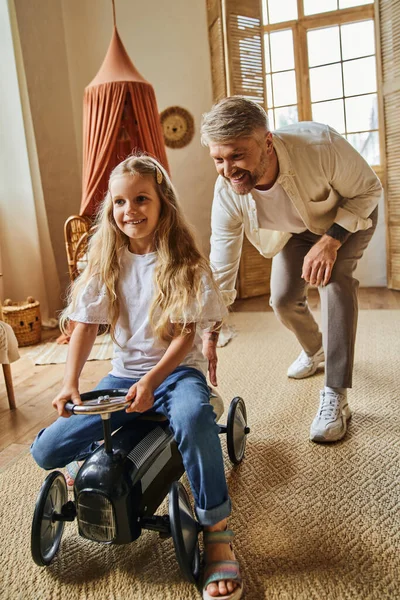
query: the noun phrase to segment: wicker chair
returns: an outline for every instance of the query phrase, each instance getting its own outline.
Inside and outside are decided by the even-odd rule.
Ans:
[[[64,233],[67,257],[69,273],[71,282],[79,275],[79,270],[77,267],[77,250],[79,249],[78,257],[82,258],[86,251],[86,248],[89,230],[92,224],[90,218],[83,216],[74,215],[67,219],[64,225]]]

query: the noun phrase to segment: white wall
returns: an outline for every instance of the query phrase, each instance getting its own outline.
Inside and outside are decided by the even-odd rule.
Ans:
[[[81,183],[77,152],[65,45],[62,8],[60,0],[14,0],[31,113],[44,198],[52,243],[60,279],[64,288],[68,285],[69,280],[63,229],[64,223],[67,217],[79,211],[81,192]]]
[[[24,300],[30,295],[40,302],[43,321],[47,321],[61,305],[60,298],[60,287],[51,243],[39,169],[38,158],[28,97],[27,88],[13,3],[0,2],[0,33],[2,56],[0,63],[0,138],[2,142],[0,146],[0,269],[4,275],[0,290],[0,300],[10,297],[13,301]]]
[[[167,149],[173,182],[177,188],[187,216],[196,229],[204,250],[208,252],[210,229],[210,213],[213,190],[216,174],[206,148],[201,147],[199,140],[199,126],[202,113],[210,109],[212,102],[211,77],[205,0],[116,0],[117,25],[119,33],[128,53],[137,69],[154,87],[160,112],[169,106],[178,105],[188,109],[195,119],[195,136],[189,145],[181,149]],[[103,60],[111,38],[113,22],[112,17],[111,0],[62,0],[67,55],[74,120],[77,140],[82,139],[82,100],[84,88],[93,79]],[[78,151],[81,163],[82,150],[79,142]]]
[[[371,241],[358,265],[355,274],[356,278],[360,281],[360,285],[364,287],[385,287],[387,283],[386,258],[386,238],[385,215],[385,207],[384,198],[382,197],[379,207],[379,216],[376,229]]]

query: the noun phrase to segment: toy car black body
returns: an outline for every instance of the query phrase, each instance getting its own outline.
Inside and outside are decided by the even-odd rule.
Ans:
[[[83,404],[78,406],[68,402],[66,408],[77,414],[100,414],[103,420],[104,443],[89,456],[80,469],[74,482],[74,501],[68,501],[68,492],[65,477],[60,471],[54,471],[49,474],[43,484],[36,503],[32,525],[31,540],[32,558],[38,566],[49,565],[59,548],[65,522],[77,519],[79,533],[82,537],[101,543],[123,544],[132,542],[139,537],[143,528],[158,531],[162,537],[172,536],[179,565],[186,579],[193,581],[197,580],[200,566],[198,542],[198,535],[201,528],[194,517],[187,492],[179,480],[184,471],[182,459],[167,420],[153,413],[139,417],[140,427],[129,425],[122,427],[111,436],[110,423],[110,412],[125,409],[128,404],[125,398],[127,390],[104,390],[81,394]],[[233,464],[241,462],[244,454],[248,430],[245,403],[240,397],[232,399],[228,415],[227,426],[220,426],[220,433],[227,433],[228,453]],[[169,493],[169,514],[162,516],[154,514]],[[222,400],[211,390],[210,397],[216,413],[221,413]]]

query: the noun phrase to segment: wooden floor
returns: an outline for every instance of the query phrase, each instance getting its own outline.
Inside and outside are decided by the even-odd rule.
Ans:
[[[0,469],[18,458],[21,453],[26,452],[38,431],[52,423],[57,415],[50,403],[61,387],[64,369],[64,365],[34,366],[32,360],[26,356],[32,348],[20,348],[21,359],[12,365],[12,370],[17,409],[9,411],[5,387],[2,375],[0,375]],[[359,292],[359,309],[400,309],[400,291],[395,291],[384,288],[362,288]],[[97,383],[109,370],[109,361],[92,361],[87,363],[83,371],[80,383],[81,392],[87,391],[93,388]],[[271,310],[268,304],[268,296],[236,301],[234,311],[266,311]],[[309,303],[311,308],[318,308],[319,304],[318,290],[312,289],[309,295]],[[51,336],[56,337],[56,332],[44,332],[45,339]]]

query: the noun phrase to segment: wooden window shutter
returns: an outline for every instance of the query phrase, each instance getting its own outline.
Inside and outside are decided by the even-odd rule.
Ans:
[[[214,101],[230,95],[238,95],[243,96],[265,106],[265,74],[261,0],[207,0],[209,41],[211,57],[211,67]],[[244,298],[268,294],[270,290],[271,259],[265,259],[245,237],[244,240],[237,284],[239,298]]]
[[[227,83],[225,61],[226,59],[224,45],[224,27],[221,0],[207,0],[207,10],[208,28],[211,62],[211,71],[214,101],[217,101],[227,96]]]
[[[227,55],[229,67],[229,95],[240,95],[255,101],[265,106],[265,75],[262,24],[262,13],[260,0],[225,0],[226,25],[227,37]]]
[[[400,2],[393,2],[393,0],[379,0],[379,23],[382,69],[384,120],[386,155],[386,204],[387,226],[387,250],[388,288],[400,289],[400,41]]]
[[[262,24],[262,15],[261,0],[207,0],[207,13],[209,40],[211,60],[211,68],[214,102],[229,95],[240,95],[251,99],[263,105],[265,104],[265,75]]]

